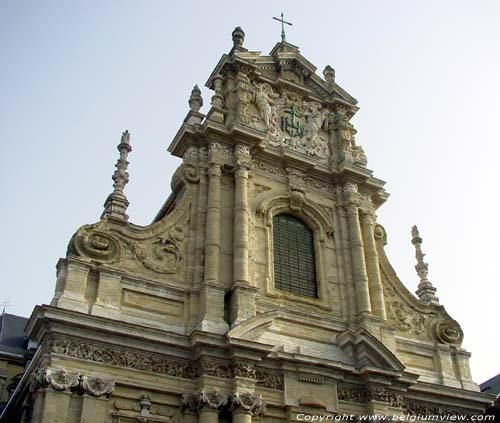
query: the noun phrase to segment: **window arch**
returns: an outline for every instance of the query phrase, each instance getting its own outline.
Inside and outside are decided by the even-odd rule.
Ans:
[[[316,266],[314,248],[314,240],[312,231],[303,221],[289,214],[279,214],[273,217],[274,272],[275,287],[278,289],[291,292],[299,295],[318,298],[316,279]]]

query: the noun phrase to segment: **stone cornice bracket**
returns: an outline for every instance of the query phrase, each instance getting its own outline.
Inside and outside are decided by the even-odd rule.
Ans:
[[[417,226],[412,226],[412,244],[415,246],[417,263],[415,267],[420,280],[416,294],[424,305],[435,304],[439,304],[439,299],[435,295],[436,289],[428,279],[427,277],[428,273],[428,264],[423,261],[425,255],[421,250],[422,239],[419,234]]]
[[[262,395],[257,395],[247,392],[240,393],[236,392],[235,394],[231,395],[230,402],[230,409],[233,413],[238,411],[250,413],[254,416],[258,416],[264,414],[266,410],[266,402],[262,399]]]
[[[130,134],[127,129],[122,135],[120,144],[117,146],[120,156],[115,166],[116,169],[112,177],[113,181],[113,191],[107,198],[104,204],[104,210],[101,216],[101,220],[108,216],[124,221],[128,221],[128,215],[125,213],[129,203],[124,193],[124,189],[129,180],[129,174],[127,173],[128,163],[127,159],[128,155],[132,150],[130,143]]]

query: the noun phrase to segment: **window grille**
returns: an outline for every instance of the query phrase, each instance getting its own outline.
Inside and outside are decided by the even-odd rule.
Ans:
[[[316,269],[314,251],[314,243],[313,234],[309,227],[301,220],[293,216],[286,214],[279,214],[273,218],[274,262],[274,268],[275,288],[291,292],[299,295],[317,298]]]

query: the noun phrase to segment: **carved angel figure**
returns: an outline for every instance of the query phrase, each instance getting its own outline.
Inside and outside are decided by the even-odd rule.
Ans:
[[[256,86],[256,90],[254,93],[254,101],[259,112],[260,116],[264,123],[267,128],[269,128],[271,124],[273,115],[273,106],[275,106],[275,101],[280,95],[273,93],[272,87],[267,83],[263,83]]]
[[[326,157],[328,153],[328,148],[326,139],[320,136],[319,133],[320,129],[325,125],[328,114],[329,113],[327,109],[321,110],[322,108],[320,104],[316,102],[303,103],[306,107],[304,114],[306,120],[305,133],[306,139],[308,139],[310,143],[310,154],[322,157]]]

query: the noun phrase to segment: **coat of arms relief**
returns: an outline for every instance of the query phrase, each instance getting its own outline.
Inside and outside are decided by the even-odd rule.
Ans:
[[[316,101],[305,101],[298,95],[291,92],[284,91],[280,94],[275,93],[269,83],[252,83],[252,94],[251,107],[250,121],[252,126],[267,133],[269,144],[276,147],[281,147],[323,160],[328,161],[331,153],[329,145],[328,124],[329,110]]]

